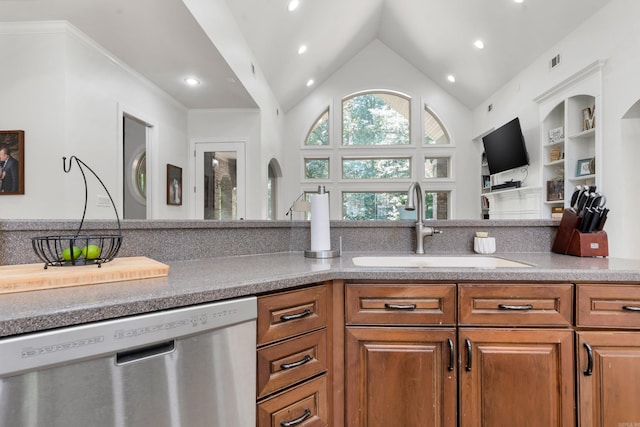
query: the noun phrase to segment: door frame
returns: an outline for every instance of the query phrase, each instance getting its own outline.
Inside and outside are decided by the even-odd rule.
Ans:
[[[155,214],[159,210],[154,206],[158,200],[165,200],[154,194],[156,188],[164,188],[164,185],[156,185],[156,181],[160,176],[159,166],[156,158],[158,155],[156,148],[156,141],[158,141],[158,128],[157,121],[138,111],[118,102],[117,109],[117,186],[114,201],[118,206],[118,215],[122,217],[124,210],[124,131],[123,118],[128,117],[134,119],[142,123],[146,126],[145,138],[146,138],[145,146],[147,171],[146,192],[146,219],[154,219]]]
[[[203,219],[203,213],[199,212],[202,204],[198,202],[198,185],[202,186],[202,182],[198,177],[198,149],[209,151],[238,151],[237,166],[237,184],[236,201],[237,199],[236,213],[237,219],[246,218],[246,199],[247,195],[246,174],[246,153],[247,139],[221,138],[204,138],[191,140],[190,147],[190,151],[194,154],[191,156],[191,185],[192,191],[189,191],[190,196],[191,216],[194,219]]]

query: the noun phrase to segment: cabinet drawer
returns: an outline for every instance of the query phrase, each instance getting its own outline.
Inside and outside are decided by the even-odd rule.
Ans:
[[[286,387],[326,371],[327,367],[326,332],[326,328],[296,338],[261,348],[257,353],[257,386],[258,398],[265,396]]]
[[[639,284],[621,285],[596,285],[579,284],[576,292],[577,304],[577,326],[627,328],[640,329],[640,288]]]
[[[572,326],[573,312],[572,284],[460,284],[458,289],[459,295],[459,325],[476,325],[551,326]]]
[[[284,426],[309,427],[323,427],[329,425],[328,410],[327,384],[326,375],[300,385],[286,392],[265,400],[259,404],[257,409],[258,427],[279,427]]]
[[[257,344],[260,345],[284,339],[303,333],[327,326],[327,289],[325,285],[310,288],[261,297],[258,298]]]
[[[429,324],[434,325],[455,325],[455,306],[456,284],[418,284],[412,285],[396,284],[349,284],[346,288],[346,324],[395,325]]]

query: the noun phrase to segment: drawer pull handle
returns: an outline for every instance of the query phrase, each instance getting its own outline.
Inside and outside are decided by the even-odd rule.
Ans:
[[[281,321],[286,321],[298,319],[308,316],[312,313],[310,309],[306,308],[303,312],[289,315],[281,315],[280,317]]]
[[[415,310],[417,306],[415,305],[417,304],[404,304],[406,305],[397,304],[385,303],[385,308],[395,310]]]
[[[625,310],[629,311],[640,312],[640,307],[632,306],[622,306],[622,309]]]
[[[281,421],[280,424],[283,427],[292,427],[297,425],[301,423],[311,416],[311,412],[308,408],[304,410],[304,414],[298,418],[290,421]]]
[[[467,352],[467,362],[465,368],[466,371],[471,371],[472,367],[472,348],[470,340],[467,337],[465,340],[465,345]]]
[[[448,369],[449,371],[453,371],[455,366],[455,362],[454,345],[452,339],[447,339],[447,341],[449,348],[449,362]]]
[[[293,368],[307,363],[312,360],[311,356],[305,354],[304,358],[298,361],[294,362],[281,364],[280,367],[284,370]]]
[[[524,311],[533,309],[533,307],[531,304],[521,305],[513,305],[499,304],[498,307],[502,310],[511,310]]]
[[[587,353],[587,369],[583,372],[585,376],[590,376],[592,375],[593,367],[593,353],[592,349],[589,344],[585,343],[583,343]]]

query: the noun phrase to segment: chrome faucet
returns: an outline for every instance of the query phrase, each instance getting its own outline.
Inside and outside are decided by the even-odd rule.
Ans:
[[[405,207],[406,210],[411,211],[416,210],[416,203],[417,205],[417,210],[415,227],[416,231],[416,254],[424,254],[424,237],[442,233],[442,231],[434,229],[433,227],[424,226],[423,222],[424,220],[424,206],[422,189],[418,182],[412,182],[409,188],[407,200]]]

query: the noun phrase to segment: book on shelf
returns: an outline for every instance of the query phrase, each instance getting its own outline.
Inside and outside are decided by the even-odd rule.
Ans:
[[[551,218],[555,220],[561,220],[563,215],[564,209],[565,208],[561,207],[557,206],[559,207],[552,207],[551,210]]]

